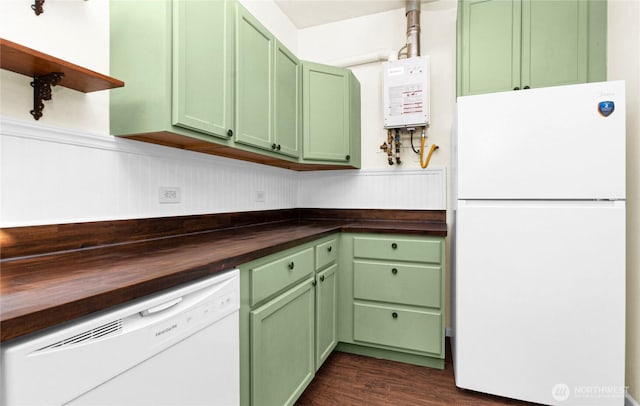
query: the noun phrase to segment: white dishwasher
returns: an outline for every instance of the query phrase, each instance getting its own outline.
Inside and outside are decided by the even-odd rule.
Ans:
[[[239,271],[234,269],[154,294],[96,314],[90,317],[7,342],[2,344],[0,406],[73,405],[99,405],[120,406],[163,405],[234,406],[239,404]]]

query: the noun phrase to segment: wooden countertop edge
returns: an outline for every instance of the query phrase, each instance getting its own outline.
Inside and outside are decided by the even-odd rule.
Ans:
[[[211,259],[195,265],[175,266],[174,270],[145,276],[141,274],[126,282],[107,282],[95,271],[80,275],[75,282],[86,277],[103,280],[104,288],[83,290],[84,294],[65,294],[65,299],[58,299],[41,305],[19,306],[11,302],[26,302],[31,295],[48,293],[38,289],[18,289],[14,292],[7,291],[12,278],[28,280],[20,283],[29,287],[28,273],[47,272],[43,265],[54,257],[59,262],[66,256],[82,255],[85,260],[93,255],[93,249],[80,252],[61,253],[15,261],[5,261],[10,270],[2,273],[2,293],[0,297],[0,341],[5,341],[58,325],[131,300],[201,278],[286,249],[338,232],[361,232],[410,234],[446,237],[446,223],[403,223],[383,221],[371,221],[343,222],[314,220],[263,227],[247,227],[243,230],[221,230],[213,231],[234,253],[211,253]],[[156,260],[161,260],[165,251],[167,259],[177,255],[176,251],[191,249],[191,253],[210,249],[214,243],[197,243],[199,236],[180,236],[175,238],[185,242],[184,247],[179,245],[155,252]],[[136,250],[139,246],[146,252],[151,252],[154,245],[161,244],[165,247],[170,246],[173,238],[166,238],[161,241],[142,241],[115,247],[105,247],[100,250]],[[64,286],[55,286],[55,290],[64,290]],[[270,233],[268,241],[262,233]],[[143,265],[145,258],[136,258]],[[100,268],[109,268],[105,261]],[[56,281],[47,282],[50,288]],[[207,233],[197,233],[203,237]],[[126,257],[118,261],[128,261]],[[283,237],[277,237],[276,232]]]

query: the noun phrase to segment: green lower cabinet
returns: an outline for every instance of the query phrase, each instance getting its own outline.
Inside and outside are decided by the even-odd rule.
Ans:
[[[240,401],[242,406],[273,406],[292,405],[312,380],[316,371],[334,349],[337,342],[337,299],[339,235],[334,234],[240,265]]]
[[[258,406],[292,405],[310,382],[315,374],[314,343],[314,294],[313,279],[307,279],[292,289],[262,306],[250,312],[251,338],[251,397],[253,405]]]
[[[360,341],[408,350],[436,354],[443,353],[441,334],[442,317],[439,311],[378,304],[355,302],[354,307],[354,341]]]
[[[294,404],[334,349],[370,356],[444,369],[444,238],[401,235],[354,233],[340,233],[325,237],[240,265],[240,372],[241,406],[277,406]]]
[[[335,264],[325,270],[318,273],[316,277],[316,369],[317,371],[334,349],[337,343],[337,272],[338,266]]]
[[[444,272],[445,245],[443,237],[429,237],[402,235],[344,233],[341,238],[339,283],[338,287],[339,325],[339,339],[338,350],[437,368],[444,368],[445,347],[444,342]]]
[[[354,292],[354,299],[399,303],[410,305],[436,308],[440,308],[442,299],[441,294],[441,280],[442,270],[440,266],[419,264],[394,263],[366,260],[355,260],[353,264]]]
[[[361,258],[367,258],[398,261],[409,261],[419,263],[441,263],[442,242],[439,240],[425,240],[419,237],[413,238],[409,236],[377,236],[373,237],[363,236],[356,236],[354,239],[354,257]]]
[[[313,264],[314,256],[313,247],[309,247],[273,260],[262,265],[257,266],[251,269],[250,274],[252,283],[250,291],[251,299],[250,304],[253,306],[272,296],[285,287],[290,286],[303,278],[310,276],[314,272]]]

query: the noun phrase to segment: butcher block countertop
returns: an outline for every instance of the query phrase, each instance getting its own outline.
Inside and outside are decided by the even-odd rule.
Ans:
[[[235,267],[252,260],[338,232],[364,232],[446,236],[445,211],[291,209],[270,211],[134,220],[9,228],[2,229],[0,272],[0,332],[2,341],[8,340],[91,314],[122,303]]]

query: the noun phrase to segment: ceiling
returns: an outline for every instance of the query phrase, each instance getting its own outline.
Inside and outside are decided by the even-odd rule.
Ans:
[[[328,23],[351,18],[363,16],[405,7],[405,0],[287,0],[274,0],[280,8],[290,19],[296,27],[300,29]]]

